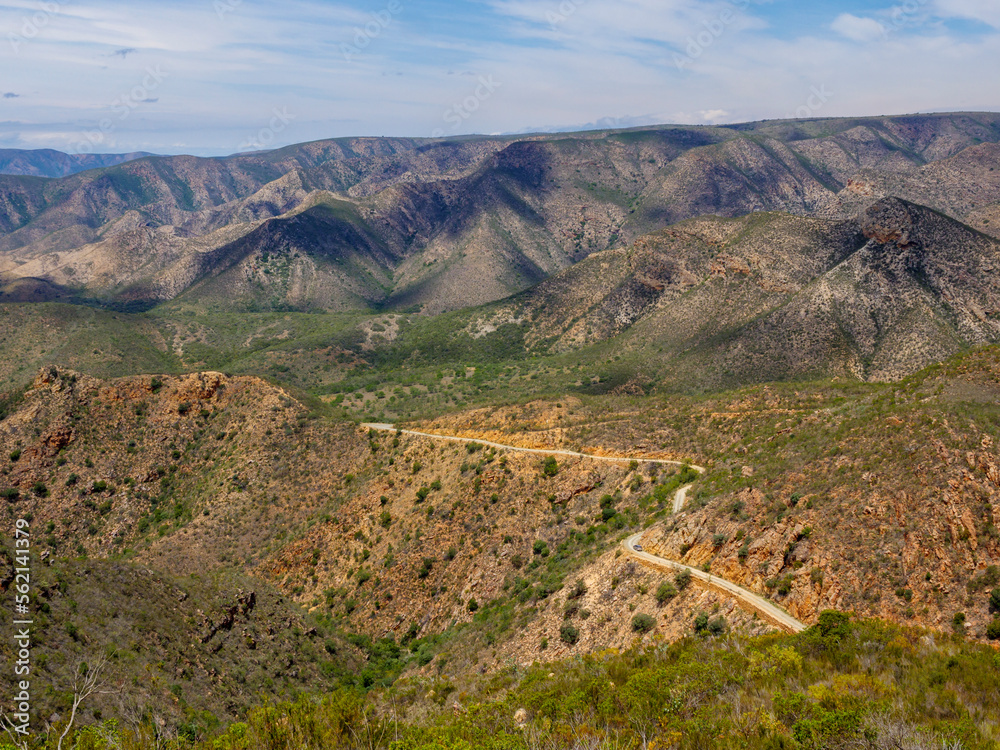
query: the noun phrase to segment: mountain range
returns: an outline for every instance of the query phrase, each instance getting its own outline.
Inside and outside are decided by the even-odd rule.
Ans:
[[[317,142],[264,153],[213,159],[147,157],[54,180],[0,176],[0,266],[9,299],[83,299],[138,309],[182,297],[203,304],[241,305],[251,310],[364,311],[413,307],[434,313],[488,303],[518,293],[600,251],[627,248],[644,235],[680,221],[706,215],[732,218],[766,210],[813,218],[850,219],[883,197],[898,197],[927,206],[988,233],[1000,204],[1000,176],[996,172],[1000,118],[989,113],[873,119],[759,123],[728,127],[668,127],[578,134],[440,141],[380,138]]]

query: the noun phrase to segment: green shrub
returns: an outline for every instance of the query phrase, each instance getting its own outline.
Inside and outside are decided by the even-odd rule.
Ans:
[[[724,633],[728,630],[728,624],[725,618],[721,615],[712,619],[708,624],[708,631],[713,635],[720,635]]]
[[[555,456],[549,456],[543,461],[542,470],[543,475],[550,478],[556,476],[559,471],[559,466]]]
[[[992,590],[989,600],[989,609],[990,613],[996,613],[1000,612],[1000,587]]]
[[[9,454],[11,462],[15,462],[19,460],[22,454],[21,449],[16,449]]]
[[[655,595],[655,598],[658,603],[662,605],[674,599],[679,593],[675,585],[669,582],[662,582],[658,588]]]
[[[39,481],[35,483],[32,487],[32,492],[37,496],[41,498],[45,498],[49,496],[49,491],[47,487],[44,483]]]
[[[634,616],[631,623],[632,630],[636,632],[647,633],[655,627],[656,623],[655,619],[650,615],[643,613],[639,613]]]
[[[392,516],[387,510],[381,513],[379,521],[380,526],[385,529],[389,529],[392,523]]]
[[[952,624],[953,630],[957,633],[965,633],[966,615],[962,612],[956,612],[953,617]]]
[[[468,601],[467,607],[469,612],[475,612],[479,609],[479,605],[476,599],[473,598]]]
[[[690,585],[692,581],[692,573],[688,570],[683,570],[675,575],[674,580],[677,589],[682,592],[686,590]]]
[[[1000,640],[1000,617],[993,620],[988,626],[986,632],[987,637],[991,640]]]
[[[697,615],[694,621],[694,629],[696,633],[702,633],[706,631],[708,627],[709,621],[708,615],[703,612]]]
[[[575,627],[572,623],[567,622],[562,625],[560,629],[560,640],[569,645],[574,645],[579,641],[580,633],[579,629]]]

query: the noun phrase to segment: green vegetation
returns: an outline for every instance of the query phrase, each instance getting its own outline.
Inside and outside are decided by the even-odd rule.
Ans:
[[[589,736],[596,747],[672,746],[684,750],[774,749],[843,750],[850,748],[962,747],[966,750],[991,750],[1000,737],[996,717],[1000,715],[1000,654],[957,638],[940,644],[919,632],[875,621],[852,622],[838,613],[825,613],[820,624],[799,635],[736,639],[698,638],[621,653],[607,652],[529,668],[504,668],[460,690],[445,674],[409,677],[366,693],[355,687],[248,710],[238,723],[214,731],[197,722],[177,740],[161,741],[155,747],[200,750],[318,750],[328,748],[403,750],[528,750],[541,746],[558,750],[576,748],[577,737]],[[109,723],[71,733],[72,746],[98,750],[153,748],[153,729],[148,720],[136,727]],[[377,664],[398,664],[404,653],[399,645],[359,640]],[[559,634],[563,643],[573,644],[580,635],[567,623]],[[513,718],[520,710],[526,728],[517,729]],[[724,630],[724,623],[704,626],[706,633]]]

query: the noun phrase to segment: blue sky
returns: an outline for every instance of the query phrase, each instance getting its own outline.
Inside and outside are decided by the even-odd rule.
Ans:
[[[144,151],[218,155],[323,138],[356,135],[450,136],[466,133],[504,133],[666,123],[714,124],[801,115],[830,116],[1000,109],[996,72],[1000,54],[1000,0],[905,0],[897,5],[857,0],[810,3],[799,0],[349,0],[343,2],[231,0],[184,0],[168,3],[139,0],[0,0],[0,148],[53,148],[74,152]]]

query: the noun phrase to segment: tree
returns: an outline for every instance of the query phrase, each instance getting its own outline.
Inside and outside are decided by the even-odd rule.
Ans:
[[[102,692],[105,684],[102,675],[108,663],[108,656],[101,656],[91,666],[81,659],[75,670],[72,689],[73,695],[71,713],[66,725],[57,742],[57,750],[61,750],[63,742],[71,730],[75,721],[77,712],[81,704],[96,693]]]

